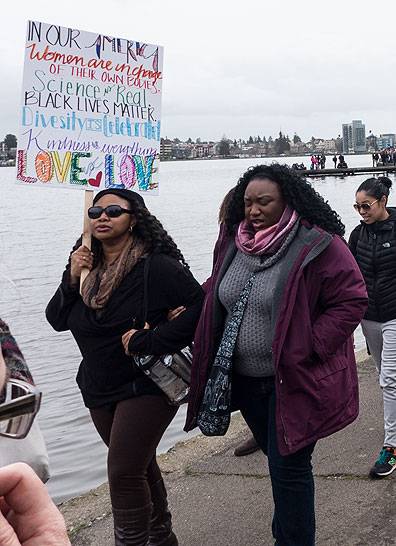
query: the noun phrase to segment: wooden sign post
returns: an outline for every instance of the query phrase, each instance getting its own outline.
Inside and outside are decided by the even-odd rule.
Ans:
[[[84,213],[83,226],[82,245],[87,247],[87,248],[91,249],[91,236],[89,220],[88,215],[88,209],[92,206],[93,202],[93,190],[84,190]],[[85,268],[81,271],[80,282],[80,294],[81,292],[83,283],[89,273],[89,268]]]

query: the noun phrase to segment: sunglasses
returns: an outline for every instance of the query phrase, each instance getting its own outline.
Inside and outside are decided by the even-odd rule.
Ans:
[[[9,379],[5,387],[0,405],[0,436],[8,437],[16,439],[21,439],[26,437],[30,430],[35,417],[39,410],[41,401],[41,392],[34,386],[24,381],[13,379]]]
[[[362,204],[354,203],[353,206],[356,211],[360,212],[360,210],[367,211],[368,211],[371,209],[372,205],[378,202],[379,201],[378,199],[370,203],[364,203]]]
[[[104,208],[99,206],[94,206],[89,208],[87,212],[90,219],[99,219],[104,212],[109,218],[115,218],[119,217],[124,213],[133,214],[131,210],[123,208],[118,205],[110,205]]]

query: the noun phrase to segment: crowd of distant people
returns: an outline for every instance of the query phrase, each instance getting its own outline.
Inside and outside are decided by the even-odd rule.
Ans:
[[[317,155],[312,155],[311,158],[311,164],[310,169],[312,170],[323,169],[325,168],[326,158],[325,154],[321,153],[323,154]]]
[[[389,147],[372,153],[372,167],[377,167],[381,165],[391,165],[396,166],[396,147]],[[314,170],[325,169],[326,160],[326,156],[323,152],[322,154],[313,154],[310,158],[310,170]],[[341,154],[332,156],[332,161],[334,164],[334,169],[346,169],[348,166],[343,155]],[[306,170],[307,168],[303,162],[299,163],[294,163],[291,167],[295,170]]]
[[[341,153],[337,158],[337,155],[335,154],[332,159],[332,160],[334,164],[334,168],[337,169],[348,168],[348,166],[343,155]]]
[[[372,166],[376,168],[379,164],[386,165],[396,165],[396,148],[392,147],[388,147],[388,148],[372,153]]]
[[[319,155],[311,155],[310,162],[310,170],[325,169],[326,159],[326,155],[323,153]],[[335,169],[343,169],[348,168],[348,166],[343,155],[341,154],[338,156],[335,154],[332,159]],[[302,163],[294,163],[291,167],[295,170],[305,170],[306,166]]]

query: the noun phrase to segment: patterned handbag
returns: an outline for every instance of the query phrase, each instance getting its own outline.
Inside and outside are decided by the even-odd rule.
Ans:
[[[202,433],[207,436],[217,436],[224,435],[227,431],[229,426],[231,414],[231,388],[232,366],[232,358],[240,326],[246,306],[253,284],[256,275],[254,272],[247,281],[232,311],[230,318],[226,324],[220,344],[205,388],[204,396],[198,416],[197,421],[198,426]]]
[[[167,354],[159,356],[151,355],[134,355],[133,358],[137,367],[146,375],[163,391],[171,405],[180,405],[187,402],[190,387],[192,358],[192,347],[188,346],[172,354]],[[143,310],[143,319],[142,324],[144,325],[147,320],[148,308],[148,286],[149,270],[152,256],[148,256],[145,261],[144,268],[144,287]]]

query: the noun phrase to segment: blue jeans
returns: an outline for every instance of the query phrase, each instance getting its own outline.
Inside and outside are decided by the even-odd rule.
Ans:
[[[274,378],[254,378],[233,374],[233,404],[239,408],[261,449],[268,458],[268,462],[275,508],[272,525],[272,532],[275,539],[275,546],[314,546],[315,539],[314,481],[312,469],[311,458],[315,445],[314,443],[290,455],[284,456],[280,455],[277,444],[275,420],[275,391]]]

